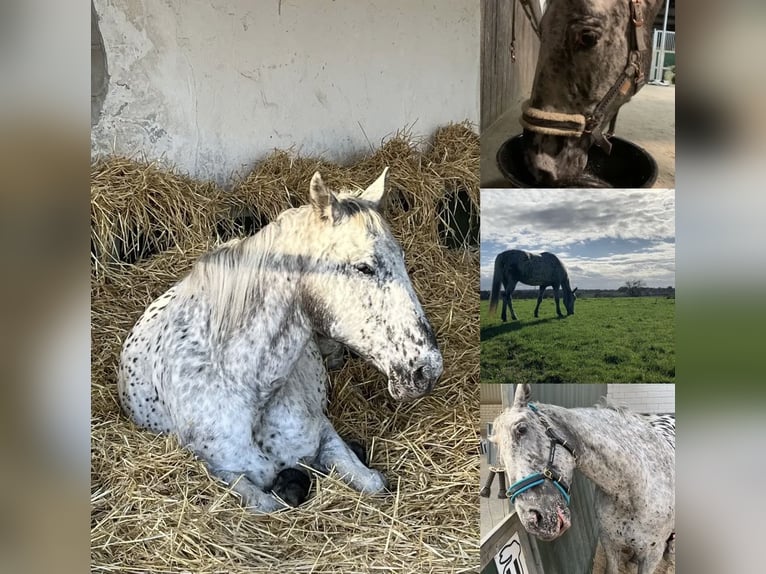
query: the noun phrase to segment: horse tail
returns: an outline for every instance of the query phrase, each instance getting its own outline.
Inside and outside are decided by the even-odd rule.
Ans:
[[[499,255],[495,261],[491,294],[490,301],[489,312],[493,314],[496,312],[497,305],[499,298],[502,279],[502,265],[501,258]]]

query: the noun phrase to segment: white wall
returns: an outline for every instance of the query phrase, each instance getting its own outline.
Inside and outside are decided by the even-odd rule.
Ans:
[[[616,405],[625,406],[636,412],[651,414],[675,413],[675,385],[671,384],[608,384],[607,398]]]
[[[114,151],[124,154],[145,153],[150,159],[164,155],[188,174],[223,182],[276,148],[296,147],[304,155],[320,155],[332,161],[344,161],[380,143],[381,139],[410,124],[414,134],[428,136],[439,126],[466,119],[478,125],[479,57],[479,2],[471,0],[94,0],[106,51],[110,81],[101,117],[92,132],[92,155]]]

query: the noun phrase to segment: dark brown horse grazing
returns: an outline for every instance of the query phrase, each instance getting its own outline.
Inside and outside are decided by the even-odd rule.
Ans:
[[[568,181],[577,181],[583,177],[590,146],[595,143],[608,154],[611,148],[607,136],[613,132],[617,112],[644,84],[650,67],[652,23],[665,0],[549,0],[545,13],[539,24],[541,44],[531,96],[520,119],[525,130],[526,162],[537,183],[552,186],[569,186]]]
[[[546,287],[551,286],[554,293],[557,315],[562,318],[559,301],[559,288],[562,287],[564,304],[568,315],[573,315],[577,288],[571,289],[568,273],[565,267],[555,254],[545,252],[537,255],[520,250],[509,250],[501,253],[496,257],[490,303],[490,314],[495,312],[500,294],[501,285],[505,288],[501,318],[503,322],[507,322],[506,307],[510,307],[512,320],[517,320],[512,303],[512,294],[518,282],[533,286],[539,286],[539,293],[534,315],[537,319],[539,309]]]

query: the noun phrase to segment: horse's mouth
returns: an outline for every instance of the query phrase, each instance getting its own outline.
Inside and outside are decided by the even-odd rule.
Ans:
[[[524,155],[524,160],[527,168],[535,183],[539,187],[562,188],[605,188],[612,187],[609,182],[599,177],[588,168],[588,141],[582,138],[538,134],[525,129],[524,136],[527,145]]]

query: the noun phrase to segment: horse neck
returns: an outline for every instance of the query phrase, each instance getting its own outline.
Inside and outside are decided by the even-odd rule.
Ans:
[[[268,225],[257,234],[239,242],[224,246],[196,268],[197,280],[203,281],[208,292],[211,315],[210,327],[213,340],[219,343],[225,361],[235,369],[241,369],[243,378],[247,371],[263,374],[264,378],[276,379],[284,375],[283,370],[289,369],[302,352],[311,335],[311,328],[300,304],[299,290],[302,255],[299,248],[307,244],[301,240],[304,212],[292,213]]]
[[[615,498],[620,498],[626,494],[626,481],[631,477],[639,484],[647,480],[639,461],[635,455],[631,455],[630,450],[642,437],[636,435],[637,431],[634,423],[616,410],[604,408],[581,408],[569,409],[547,404],[544,411],[555,427],[560,428],[572,437],[576,448],[578,470],[592,481],[606,494]]]

